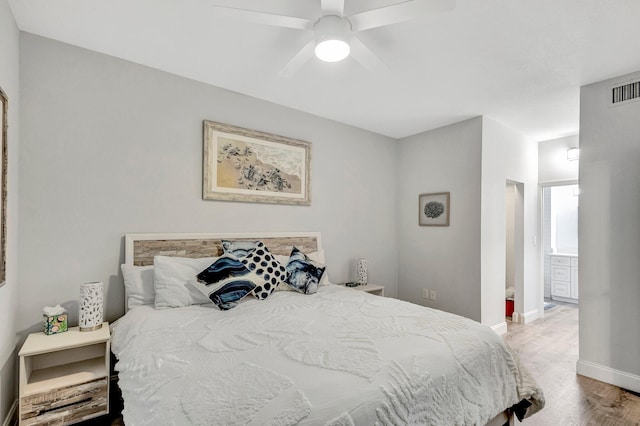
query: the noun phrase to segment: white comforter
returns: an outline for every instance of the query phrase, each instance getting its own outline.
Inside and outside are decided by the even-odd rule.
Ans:
[[[321,425],[425,424],[440,425],[482,425],[502,411],[524,399],[531,401],[527,416],[544,406],[542,393],[501,338],[488,328],[465,318],[393,299],[380,297],[338,286],[322,286],[314,296],[285,291],[274,293],[267,301],[247,300],[234,309],[222,312],[212,305],[160,310],[145,306],[135,308],[113,325],[112,349],[118,358],[119,382],[125,402],[123,414],[126,425],[288,425],[292,424]]]

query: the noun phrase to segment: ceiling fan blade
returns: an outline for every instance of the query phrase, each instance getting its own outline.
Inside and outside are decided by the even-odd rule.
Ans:
[[[322,16],[330,15],[334,15],[342,17],[344,13],[344,0],[321,0],[321,4]]]
[[[387,66],[360,40],[356,37],[351,38],[351,50],[350,55],[368,71],[376,73],[388,72],[389,70]]]
[[[294,56],[280,71],[278,75],[282,77],[290,77],[294,75],[302,66],[312,58],[314,54],[315,42],[314,40],[311,40],[301,48]]]
[[[456,0],[412,0],[356,14],[349,17],[348,18],[352,25],[353,31],[361,31],[406,21],[420,17],[422,15],[436,13],[446,11],[455,8]]]
[[[302,18],[257,11],[221,6],[212,6],[216,17],[220,19],[228,19],[237,21],[254,23],[266,25],[305,30],[313,30],[314,21]]]

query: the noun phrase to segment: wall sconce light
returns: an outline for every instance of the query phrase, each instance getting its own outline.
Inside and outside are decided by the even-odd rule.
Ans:
[[[573,147],[568,149],[567,150],[567,160],[572,161],[578,160],[580,155],[580,151],[579,148]]]

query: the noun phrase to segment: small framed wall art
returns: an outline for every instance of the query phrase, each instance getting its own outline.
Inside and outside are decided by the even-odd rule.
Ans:
[[[309,142],[205,120],[204,129],[203,199],[261,203],[311,205],[310,188],[310,174],[311,146]]]
[[[439,193],[419,194],[419,226],[449,226],[450,208],[450,192],[443,192]]]

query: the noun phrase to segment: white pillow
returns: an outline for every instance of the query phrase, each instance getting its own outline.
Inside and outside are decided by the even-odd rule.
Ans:
[[[126,302],[128,311],[138,306],[147,305],[153,305],[155,301],[154,278],[154,266],[137,266],[122,264],[121,268],[123,275],[127,298]]]
[[[211,303],[211,301],[204,295],[191,286],[186,286],[190,281],[193,282],[195,276],[218,259],[217,257],[201,258],[196,259],[164,256],[154,256],[154,278],[155,300],[154,304],[156,309],[161,309]]]

